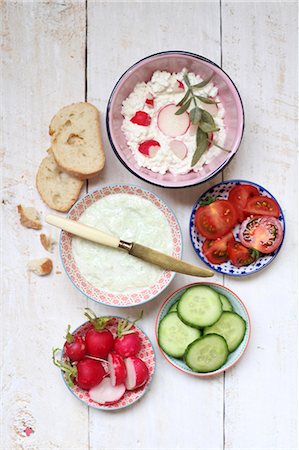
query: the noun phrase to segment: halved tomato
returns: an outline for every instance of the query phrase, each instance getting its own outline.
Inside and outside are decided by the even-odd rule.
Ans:
[[[202,250],[206,258],[210,263],[215,264],[220,264],[229,260],[227,249],[229,241],[234,241],[234,237],[231,231],[230,233],[222,237],[215,240],[210,240],[206,239],[203,244]]]
[[[228,247],[227,249],[229,258],[234,266],[238,267],[245,266],[246,266],[257,260],[259,256],[259,252],[253,249],[251,249],[247,248],[237,241],[233,241],[228,243]]]
[[[280,208],[277,202],[273,199],[269,197],[260,195],[251,198],[250,197],[248,201],[245,208],[245,212],[249,215],[270,216],[278,218],[280,214]]]
[[[267,254],[274,252],[278,248],[282,241],[283,237],[283,230],[281,224],[277,218],[268,216],[256,218],[250,219],[252,218],[247,219],[242,223],[239,234],[239,238],[241,242],[245,247],[258,250],[259,252]]]
[[[238,217],[238,221],[241,223],[246,218],[246,214],[244,213],[244,209],[250,197],[259,196],[259,190],[254,186],[245,184],[241,184],[233,187],[229,193],[228,199],[234,206],[237,212]]]
[[[211,240],[214,240],[218,238],[223,236],[229,232],[237,222],[237,214],[235,209],[233,205],[227,200],[215,200],[215,201],[205,206],[201,206],[197,211],[195,215],[195,225],[199,233],[203,236]]]

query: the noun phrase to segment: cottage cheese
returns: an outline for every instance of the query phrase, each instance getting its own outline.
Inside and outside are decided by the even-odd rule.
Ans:
[[[165,216],[152,202],[135,195],[121,193],[107,196],[99,200],[86,209],[80,217],[79,222],[92,226],[108,234],[112,234],[129,242],[134,241],[172,255],[173,245],[171,229]],[[77,237],[73,237],[72,248],[75,261],[82,275],[95,287],[112,292],[133,292],[150,286],[157,282],[162,273],[162,269],[134,257],[123,251],[102,246]]]
[[[157,118],[159,110],[164,106],[172,103],[176,104],[182,99],[184,92],[178,92],[177,85],[177,80],[181,81],[184,85],[186,93],[186,86],[183,80],[183,76],[187,69],[179,73],[170,73],[166,71],[155,71],[149,83],[142,82],[137,84],[131,94],[123,101],[122,110],[123,119],[122,130],[126,137],[128,145],[132,151],[137,162],[140,167],[145,167],[155,172],[164,174],[168,171],[173,174],[184,174],[192,171],[198,171],[205,163],[209,163],[213,158],[219,154],[222,150],[215,146],[211,146],[201,157],[197,164],[191,168],[192,158],[196,148],[196,128],[192,124],[185,134],[176,138],[184,143],[188,150],[187,156],[182,160],[177,157],[169,148],[169,144],[173,138],[167,136],[160,131],[157,125]],[[215,97],[215,101],[219,102],[217,115],[214,118],[215,123],[221,130],[214,134],[214,140],[219,145],[223,147],[226,135],[223,118],[225,112],[219,97],[217,87],[210,81],[206,86],[198,91],[198,95]],[[138,149],[140,142],[153,139],[160,143],[160,148],[156,155],[152,159],[140,153]],[[148,126],[142,126],[132,123],[130,120],[136,112],[142,110],[149,114],[151,118],[151,124]],[[191,84],[197,84],[203,80],[193,73],[188,73]],[[154,97],[154,106],[152,107],[145,104],[145,100],[150,92]],[[205,108],[204,103],[199,106]],[[192,109],[191,105],[188,110]]]

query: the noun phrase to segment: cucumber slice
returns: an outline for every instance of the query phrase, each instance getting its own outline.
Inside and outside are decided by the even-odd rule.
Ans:
[[[179,301],[177,311],[181,320],[188,325],[195,327],[205,327],[213,324],[218,320],[222,313],[222,304],[218,293],[209,287],[205,286],[195,286],[186,290]]]
[[[224,311],[233,311],[233,308],[231,304],[228,299],[224,295],[220,294],[219,295],[220,299],[222,303],[223,312]]]
[[[200,338],[193,342],[187,347],[184,358],[186,363],[193,371],[198,372],[206,373],[215,371],[222,367],[228,358],[229,352],[227,344],[224,338],[216,334],[210,334]]]
[[[197,339],[201,336],[201,331],[197,329],[191,327],[183,323],[179,318],[176,312],[170,312],[162,319],[159,325],[158,334],[158,342],[163,351],[169,355],[177,358],[181,358],[184,354],[187,347],[190,343]]]
[[[236,313],[227,311],[223,313],[218,321],[213,325],[204,329],[204,335],[216,333],[224,337],[226,341],[228,346],[229,352],[232,352],[239,346],[243,339],[246,331],[246,323],[244,319]]]
[[[176,303],[172,305],[168,312],[168,313],[171,312],[175,311],[176,312],[177,311],[178,301]]]

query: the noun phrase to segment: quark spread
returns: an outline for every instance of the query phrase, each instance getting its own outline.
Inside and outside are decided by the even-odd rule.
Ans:
[[[181,73],[170,73],[166,71],[156,71],[149,82],[141,82],[136,85],[133,91],[123,102],[122,109],[123,121],[122,130],[137,162],[140,167],[144,167],[164,175],[167,171],[173,174],[184,174],[192,171],[198,171],[204,164],[209,162],[223,150],[212,144],[195,165],[191,167],[192,160],[196,147],[196,131],[197,127],[191,124],[184,133],[174,138],[164,133],[158,119],[160,111],[167,105],[177,105],[188,90],[183,77],[187,70],[183,69]],[[217,102],[216,112],[213,116],[215,124],[220,130],[213,135],[213,141],[223,147],[226,135],[223,118],[225,113],[221,100],[218,96],[218,89],[211,80],[207,85],[197,91],[198,95],[211,98]],[[188,76],[192,86],[202,81],[199,76],[189,72]],[[139,146],[144,142],[149,144],[154,151],[148,153],[146,148]],[[198,102],[200,108],[209,110],[210,105]],[[186,155],[181,149],[177,153],[171,149],[181,147],[186,149]],[[192,102],[187,110],[188,115],[193,106]]]
[[[105,196],[86,209],[80,217],[79,222],[97,228],[102,231],[129,242],[133,241],[156,249],[168,254],[172,254],[173,246],[171,229],[165,216],[160,209],[151,202],[136,195],[122,193]],[[130,292],[137,291],[150,286],[157,282],[162,273],[162,269],[130,255],[124,251],[105,247],[77,237],[72,238],[72,247],[74,258],[79,270],[86,280],[96,287],[111,292]]]

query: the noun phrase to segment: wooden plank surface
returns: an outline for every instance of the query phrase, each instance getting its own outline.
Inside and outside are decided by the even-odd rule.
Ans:
[[[2,353],[2,392],[1,449],[49,450],[172,449],[288,450],[296,448],[296,316],[296,262],[291,259],[296,242],[296,219],[293,206],[296,194],[296,101],[297,97],[296,30],[296,2],[282,2],[133,2],[67,1],[2,3],[3,107],[3,142],[1,146],[1,158],[3,166],[3,250]],[[57,247],[54,255],[55,271],[50,277],[41,279],[26,272],[28,259],[46,256],[39,242],[39,232],[20,227],[16,211],[16,204],[35,205],[44,217],[47,209],[34,189],[35,171],[49,144],[47,128],[52,116],[62,106],[86,98],[98,107],[101,113],[107,163],[101,175],[88,183],[89,190],[103,184],[119,182],[137,184],[158,194],[173,208],[180,222],[183,233],[185,258],[194,263],[199,262],[189,241],[188,226],[191,208],[198,197],[207,187],[221,180],[221,175],[202,186],[178,190],[161,189],[142,182],[126,171],[109,147],[104,120],[107,101],[115,82],[130,65],[149,54],[168,49],[188,50],[208,57],[223,67],[236,83],[244,101],[246,120],[244,140],[237,155],[224,173],[225,179],[238,178],[256,181],[270,190],[281,201],[287,220],[287,236],[281,253],[269,268],[247,279],[236,280],[216,275],[214,280],[231,288],[246,302],[252,319],[252,340],[246,354],[237,366],[225,374],[208,380],[198,380],[176,371],[161,358],[155,343],[153,326],[158,307],[167,294],[195,279],[178,274],[164,294],[144,307],[145,316],[141,325],[153,341],[157,354],[157,371],[149,392],[134,407],[114,413],[90,410],[69,394],[50,358],[52,345],[61,345],[67,322],[76,328],[82,321],[83,307],[87,304],[100,314],[135,315],[140,308],[114,309],[88,302],[71,284],[62,270]],[[30,436],[26,436],[25,427],[34,429]],[[84,58],[87,43],[87,66]]]

